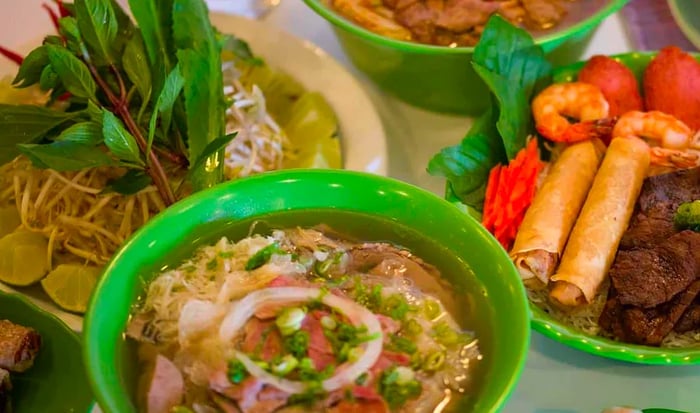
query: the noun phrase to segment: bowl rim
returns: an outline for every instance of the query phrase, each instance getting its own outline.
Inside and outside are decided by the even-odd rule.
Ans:
[[[116,374],[116,363],[104,360],[101,355],[110,353],[115,350],[116,343],[105,344],[100,335],[101,328],[95,321],[96,313],[110,309],[100,303],[104,295],[110,294],[116,277],[109,277],[120,269],[119,261],[132,255],[131,251],[147,245],[152,228],[161,227],[183,217],[198,204],[229,194],[239,186],[264,185],[272,181],[280,183],[307,179],[321,181],[328,186],[338,185],[339,181],[349,182],[354,179],[371,180],[381,187],[381,191],[389,192],[393,189],[404,196],[441,207],[443,213],[449,214],[448,219],[468,222],[477,235],[486,240],[486,248],[490,249],[506,267],[505,276],[512,278],[510,285],[511,297],[515,299],[519,310],[517,316],[517,328],[510,329],[517,332],[518,343],[509,343],[508,348],[516,347],[514,359],[518,359],[508,378],[503,380],[503,390],[498,397],[494,397],[489,406],[489,412],[499,412],[513,394],[521,377],[526,363],[531,341],[530,315],[527,297],[513,264],[493,236],[471,217],[463,215],[460,210],[437,195],[417,186],[395,179],[364,172],[343,170],[296,169],[270,172],[221,184],[195,194],[180,201],[159,214],[127,240],[107,265],[103,274],[95,288],[85,319],[85,326],[83,336],[83,358],[86,366],[88,378],[97,402],[107,413],[118,397],[111,393],[110,374]],[[122,293],[129,287],[123,282],[118,291]],[[255,213],[247,213],[246,218],[259,215]],[[332,206],[324,206],[320,209],[337,209]],[[315,207],[302,207],[294,210],[313,209]],[[236,220],[231,215],[225,219]],[[277,209],[281,212],[291,209]]]
[[[700,346],[686,348],[656,347],[625,343],[604,337],[590,335],[563,323],[551,317],[542,309],[528,299],[529,306],[531,313],[531,325],[534,330],[555,341],[581,351],[604,358],[638,364],[678,366],[700,365]],[[640,59],[652,59],[659,51],[635,51],[610,55],[608,56],[623,63]],[[554,68],[554,78],[565,79],[568,75],[578,72],[585,64],[585,60]],[[445,191],[445,199],[457,205],[467,214],[466,206],[457,197],[447,181]],[[700,62],[700,53],[688,53],[693,57]]]
[[[376,43],[381,46],[397,49],[406,52],[425,54],[470,54],[474,52],[475,47],[452,47],[432,45],[394,39],[377,34],[353,22],[337,13],[323,3],[324,0],[302,0],[315,12],[335,26],[343,29],[366,40]],[[598,26],[606,18],[620,9],[631,0],[610,0],[609,2],[587,18],[576,23],[562,31],[555,31],[546,35],[535,37],[535,44],[545,44],[560,41]]]

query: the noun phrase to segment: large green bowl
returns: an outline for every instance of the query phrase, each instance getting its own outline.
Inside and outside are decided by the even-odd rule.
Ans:
[[[532,326],[535,330],[552,339],[568,346],[602,357],[635,363],[657,365],[700,365],[700,346],[692,348],[662,348],[629,344],[586,334],[554,319],[542,309],[531,303],[531,310]],[[631,69],[640,82],[641,88],[641,80],[644,70],[657,53],[644,51],[643,53],[630,53],[611,56]],[[574,81],[585,62],[578,63],[556,69],[554,75],[554,82]],[[448,184],[446,198],[451,202],[464,209],[464,205],[460,203]],[[695,54],[695,58],[700,62],[700,54]]]
[[[474,48],[469,47],[449,48],[395,40],[374,33],[348,20],[327,6],[328,0],[304,0],[309,7],[332,24],[341,45],[353,64],[385,91],[408,103],[428,110],[474,116],[480,114],[489,104],[489,90],[470,65]],[[595,28],[608,16],[623,7],[629,0],[578,0],[571,4],[580,3],[592,4],[592,13],[589,9],[584,17],[571,16],[572,21],[560,29],[552,31],[545,35],[536,37],[537,43],[541,45],[552,62],[557,65],[569,64],[579,59]]]
[[[318,224],[328,219],[342,230],[346,229],[368,240],[391,240],[414,250],[416,254],[433,257],[432,262],[442,269],[450,262],[472,268],[473,272],[443,273],[454,288],[466,287],[469,292],[459,298],[479,317],[474,327],[484,351],[480,386],[476,395],[465,403],[459,411],[496,412],[505,404],[517,382],[525,362],[529,343],[529,321],[526,297],[515,268],[497,242],[475,221],[444,200],[428,192],[402,182],[369,174],[345,171],[299,170],[269,173],[224,184],[185,199],[163,212],[135,234],[113,258],[96,288],[86,317],[84,335],[85,359],[90,380],[98,403],[106,413],[136,412],[132,402],[133,364],[128,344],[123,337],[131,307],[143,290],[144,284],[164,265],[177,263],[200,245],[208,243],[225,234],[234,239],[245,238],[250,221],[262,219],[288,226]],[[383,230],[376,224],[380,221],[388,224]],[[430,240],[428,245],[416,239]]]
[[[83,413],[87,411],[92,401],[92,395],[83,364],[80,339],[71,329],[55,316],[41,309],[19,294],[0,292],[0,320],[6,319],[17,324],[35,329],[42,336],[42,345],[33,366],[25,372],[11,375],[13,387],[11,393],[13,413]]]

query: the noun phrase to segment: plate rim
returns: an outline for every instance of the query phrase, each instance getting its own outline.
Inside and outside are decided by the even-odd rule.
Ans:
[[[668,5],[674,20],[679,27],[681,31],[686,37],[695,47],[700,49],[700,28],[696,28],[685,18],[681,12],[680,8],[680,4],[682,0],[668,0]]]

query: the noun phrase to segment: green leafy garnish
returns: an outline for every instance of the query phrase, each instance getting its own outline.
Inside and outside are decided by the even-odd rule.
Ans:
[[[399,336],[394,334],[390,336],[390,342],[388,346],[391,350],[412,355],[417,351],[417,345],[411,340],[407,338]]]
[[[683,203],[679,206],[674,217],[674,223],[677,228],[682,229],[689,229],[693,231],[700,232],[700,200],[695,200],[695,201]]]
[[[247,369],[241,361],[236,359],[232,360],[228,363],[228,370],[227,374],[229,379],[231,383],[238,384],[242,382],[248,375]]]
[[[431,334],[435,340],[446,347],[453,347],[457,345],[463,345],[472,342],[474,338],[471,334],[457,331],[448,325],[445,321],[434,324]]]
[[[285,337],[283,343],[284,349],[289,353],[298,359],[303,359],[307,354],[310,337],[308,332],[303,330],[299,330],[291,335]]]
[[[150,184],[154,185],[166,206],[175,202],[182,188],[198,190],[223,181],[223,148],[234,136],[225,134],[225,107],[221,66],[221,43],[211,23],[204,0],[129,0],[138,29],[116,0],[76,0],[74,5],[65,5],[69,14],[58,21],[59,36],[47,36],[42,44],[27,55],[13,81],[16,87],[38,86],[49,93],[50,98],[46,108],[27,105],[0,105],[0,129],[4,132],[0,147],[0,163],[6,163],[22,153],[37,167],[66,171],[103,166],[125,168],[121,179],[111,183],[106,190],[132,194]],[[127,178],[134,178],[134,184],[127,183]]]
[[[256,252],[255,254],[250,257],[245,266],[245,270],[250,271],[254,270],[266,264],[271,259],[272,255],[280,251],[278,244],[274,242]]]
[[[382,372],[379,382],[379,392],[387,403],[391,409],[395,409],[401,407],[409,400],[420,396],[422,389],[421,384],[414,379],[402,383],[399,371],[396,367],[392,367]]]
[[[446,177],[451,190],[462,202],[478,211],[482,209],[485,190],[490,170],[499,163],[504,163],[513,158],[525,144],[527,136],[534,133],[529,104],[531,99],[551,81],[552,69],[541,47],[535,44],[532,38],[525,30],[515,27],[499,16],[494,14],[489,20],[474,53],[472,64],[476,72],[489,87],[492,97],[492,106],[474,124],[460,144],[443,149],[430,160],[427,171],[432,175]]]

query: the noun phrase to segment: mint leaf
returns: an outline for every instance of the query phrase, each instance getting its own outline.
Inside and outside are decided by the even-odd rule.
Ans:
[[[122,123],[112,112],[106,110],[103,112],[102,125],[102,130],[105,143],[114,155],[118,158],[125,161],[139,165],[144,165],[136,140],[125,128]]]
[[[17,74],[12,83],[15,87],[22,88],[28,87],[37,83],[40,79],[43,70],[49,63],[48,55],[44,46],[40,46],[29,53],[22,62]]]
[[[55,141],[70,141],[95,146],[103,142],[103,134],[101,125],[95,122],[88,121],[74,124],[62,131],[59,136],[55,138]]]
[[[18,145],[19,151],[30,159],[35,167],[42,169],[52,169],[60,172],[69,171],[75,171],[102,166],[113,166],[114,162],[105,152],[98,147],[81,143],[69,141],[61,141],[48,144],[22,144]]]
[[[45,45],[50,63],[53,69],[60,79],[66,90],[75,96],[90,99],[95,98],[96,89],[96,85],[86,65],[74,55],[66,49],[52,45]]]
[[[124,175],[114,180],[109,181],[102,193],[116,192],[123,195],[133,195],[152,184],[152,179],[145,172],[138,170],[132,169],[127,171]]]
[[[184,86],[184,79],[180,73],[178,65],[170,73],[166,79],[160,94],[156,102],[149,124],[148,147],[149,152],[155,136],[157,119],[159,115],[161,118],[161,128],[164,135],[167,135],[172,118],[173,107]]]
[[[225,133],[225,101],[223,93],[223,77],[221,69],[221,53],[215,31],[210,22],[206,5],[202,0],[175,0],[173,6],[173,32],[181,71],[185,79],[184,89],[189,157],[192,166],[199,159],[207,145]],[[220,182],[223,178],[223,162],[218,161],[218,166],[212,170],[199,169],[192,177],[192,183],[195,190],[205,188]]]
[[[100,59],[92,59],[95,64],[103,62],[109,64],[114,63],[114,57],[112,51],[112,46],[117,36],[118,30],[118,24],[113,6],[110,0],[75,0],[75,7],[77,22],[79,28],[85,42],[90,48],[93,53],[97,55]]]
[[[76,117],[77,113],[66,113],[53,110],[43,107],[31,105],[14,105],[0,104],[0,131],[2,131],[2,136],[0,139],[0,165],[12,160],[19,154],[16,144],[25,143],[33,143],[38,142],[44,138],[49,132]]]
[[[138,31],[131,38],[126,45],[122,59],[122,63],[124,70],[131,81],[136,87],[144,102],[150,101],[151,87],[151,78],[150,67],[144,46],[142,37]]]
[[[172,24],[173,0],[129,0],[129,6],[140,28],[151,67],[152,81],[152,96],[158,96],[168,74],[172,69],[176,61],[171,32]]]

